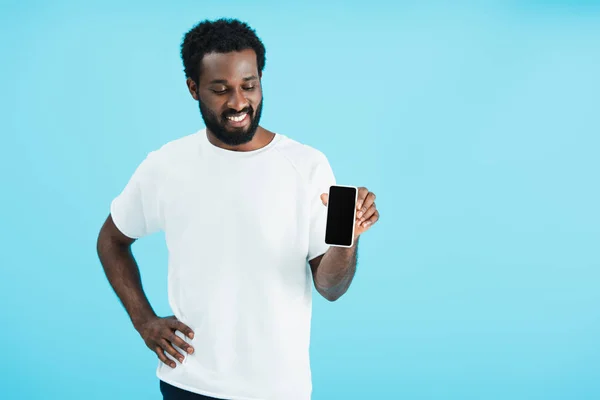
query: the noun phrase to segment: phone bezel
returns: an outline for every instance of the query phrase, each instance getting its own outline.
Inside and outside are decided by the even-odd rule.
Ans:
[[[330,246],[346,248],[351,248],[354,244],[354,237],[356,225],[356,215],[357,213],[356,206],[358,198],[358,187],[354,186],[346,185],[341,185],[335,184],[337,185],[330,185],[328,193],[328,199],[332,187],[350,188],[354,189],[355,193],[354,208],[353,216],[354,222],[352,226],[352,236],[350,245],[345,245],[328,243],[326,239],[327,235],[326,236],[327,228],[327,222],[326,222],[325,233],[325,243]],[[328,220],[329,208],[329,203],[328,201],[327,208],[326,220]]]

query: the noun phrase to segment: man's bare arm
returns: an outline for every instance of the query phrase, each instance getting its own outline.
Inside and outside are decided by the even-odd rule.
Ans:
[[[330,247],[325,254],[309,261],[311,268],[316,290],[325,298],[330,301],[334,301],[340,298],[348,289],[354,277],[356,271],[358,239],[356,239],[354,244],[351,248]]]
[[[135,240],[126,236],[120,232],[109,214],[100,231],[97,243],[97,252],[107,278],[128,314],[135,328],[138,329],[146,321],[156,316],[143,290],[138,266],[133,256],[131,247]]]
[[[174,332],[178,330],[188,337],[193,338],[193,331],[186,325],[172,316],[162,318],[157,316],[151,306],[143,290],[139,268],[133,256],[131,246],[136,240],[124,235],[115,225],[110,214],[100,230],[97,245],[97,252],[109,282],[126,310],[136,330],[140,333],[146,344],[158,357],[165,364],[175,368],[176,364],[166,356],[165,352],[182,362],[184,356],[174,348],[173,343],[190,354],[194,349]]]
[[[330,247],[324,254],[309,261],[311,268],[315,286],[318,292],[329,301],[334,301],[340,298],[348,289],[355,275],[356,270],[358,241],[360,236],[379,220],[379,212],[376,207],[375,202],[375,194],[371,192],[365,187],[358,187],[357,210],[354,232],[354,237],[353,246],[349,248],[337,247]],[[321,196],[322,203],[326,206],[328,201],[328,194],[324,192]]]

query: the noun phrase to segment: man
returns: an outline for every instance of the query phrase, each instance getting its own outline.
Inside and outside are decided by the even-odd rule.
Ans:
[[[189,92],[198,103],[206,128],[168,143],[147,155],[122,191],[111,203],[110,212],[98,236],[98,253],[108,279],[145,343],[159,358],[157,373],[164,399],[310,400],[312,390],[309,356],[312,281],[320,295],[333,302],[346,292],[355,273],[358,237],[379,219],[374,194],[363,187],[359,190],[355,242],[353,248],[329,247],[324,242],[328,187],[336,182],[327,159],[322,152],[259,126],[263,102],[261,80],[265,62],[265,48],[253,29],[238,20],[202,21],[185,35],[181,50]],[[139,270],[131,251],[133,241],[160,230],[164,231],[169,254],[168,297],[174,316],[162,318],[155,314],[142,289]]]

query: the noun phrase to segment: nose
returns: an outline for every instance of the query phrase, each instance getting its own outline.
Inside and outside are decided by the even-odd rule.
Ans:
[[[240,89],[232,91],[228,99],[227,106],[231,109],[238,111],[240,111],[248,107],[249,103],[244,94]]]

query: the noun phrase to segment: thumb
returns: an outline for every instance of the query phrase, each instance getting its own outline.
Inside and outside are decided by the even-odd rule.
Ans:
[[[322,202],[326,207],[328,200],[328,194],[326,193],[322,193],[320,197]]]

